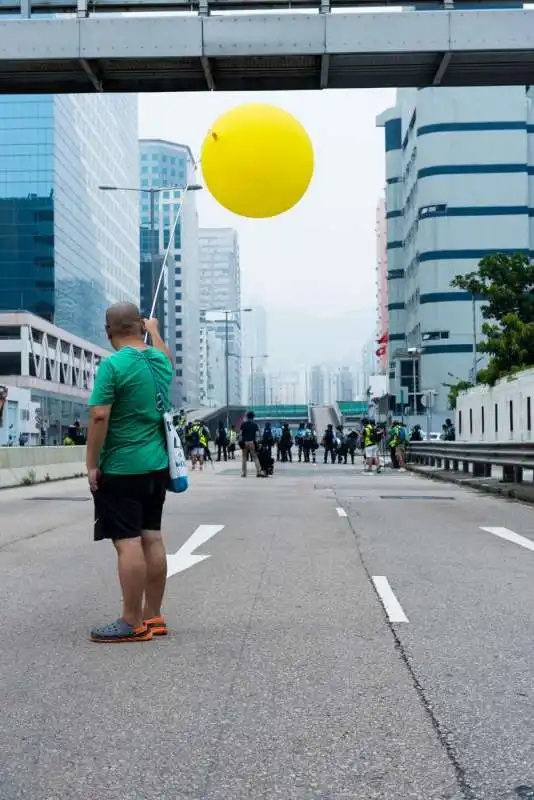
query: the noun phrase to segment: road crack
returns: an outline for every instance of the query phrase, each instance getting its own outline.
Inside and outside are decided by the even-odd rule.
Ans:
[[[418,677],[409,655],[398,634],[393,623],[389,620],[385,611],[381,605],[384,618],[394,641],[395,649],[409,674],[413,687],[439,741],[455,773],[462,800],[481,800],[467,778],[466,771],[452,743],[453,735],[442,723],[436,715],[423,686]],[[351,516],[359,516],[357,511],[349,515],[347,521],[353,535],[359,559],[371,587],[375,591],[372,580],[372,576],[364,558],[358,534],[353,524]],[[335,493],[336,503],[341,502]]]

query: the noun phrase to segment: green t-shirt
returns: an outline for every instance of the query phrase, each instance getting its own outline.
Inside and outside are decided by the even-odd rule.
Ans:
[[[108,431],[100,459],[100,467],[103,472],[111,474],[142,474],[165,469],[169,464],[161,413],[157,408],[156,375],[158,388],[167,402],[173,374],[172,364],[165,354],[151,347],[143,351],[128,346],[116,352],[101,363],[98,369],[93,390],[89,402],[90,406],[112,406]],[[148,359],[155,375],[147,364]]]

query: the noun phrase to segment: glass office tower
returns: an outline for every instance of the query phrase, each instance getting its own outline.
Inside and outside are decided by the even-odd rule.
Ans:
[[[87,340],[105,346],[104,313],[109,304],[123,300],[139,303],[139,215],[138,198],[134,192],[104,192],[98,189],[101,184],[135,188],[138,184],[137,98],[133,95],[0,96],[0,311],[28,310]]]

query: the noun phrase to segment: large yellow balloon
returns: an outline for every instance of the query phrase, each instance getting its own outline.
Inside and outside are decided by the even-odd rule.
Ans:
[[[285,111],[270,105],[253,103],[239,106],[221,115],[215,122],[205,138],[201,153],[202,171],[207,188],[219,203],[236,214],[252,218],[266,218],[275,216],[288,210],[298,203],[307,190],[313,174],[314,162],[313,148],[306,130],[292,115]]]

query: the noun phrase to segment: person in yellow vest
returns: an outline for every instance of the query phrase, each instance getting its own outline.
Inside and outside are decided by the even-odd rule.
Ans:
[[[377,474],[381,472],[381,467],[378,452],[378,441],[377,432],[374,424],[368,419],[364,419],[362,422],[362,429],[365,465],[364,471],[371,472],[374,465],[376,469]]]
[[[63,445],[66,446],[72,446],[76,445],[76,436],[77,432],[75,426],[70,426],[65,437],[64,436]]]
[[[191,456],[192,468],[194,471],[198,462],[200,472],[202,471],[204,463],[205,451],[208,441],[204,428],[200,421],[196,420],[188,431],[188,443]]]

